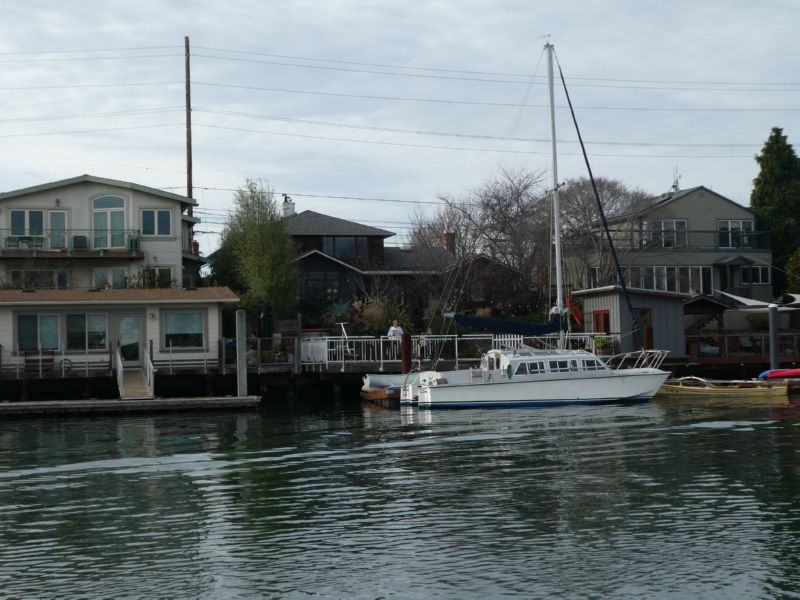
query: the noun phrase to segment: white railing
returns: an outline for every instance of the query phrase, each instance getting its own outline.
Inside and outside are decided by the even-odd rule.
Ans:
[[[145,344],[143,359],[144,372],[148,387],[151,395],[154,395],[155,390],[154,385],[154,379],[155,369],[151,357],[148,344]]]
[[[117,345],[114,355],[114,364],[120,397],[124,397],[124,373],[122,360],[121,353],[119,345]]]

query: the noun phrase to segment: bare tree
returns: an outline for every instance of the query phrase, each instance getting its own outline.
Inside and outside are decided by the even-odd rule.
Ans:
[[[568,288],[578,289],[589,286],[589,267],[599,267],[601,281],[614,281],[616,277],[606,236],[602,228],[599,211],[591,182],[588,178],[567,180],[559,192],[562,216],[563,238],[563,259],[565,267],[565,280]],[[639,189],[630,188],[618,180],[598,178],[595,182],[620,260],[625,264],[625,257],[641,249],[643,241],[640,237],[639,215],[650,195]]]

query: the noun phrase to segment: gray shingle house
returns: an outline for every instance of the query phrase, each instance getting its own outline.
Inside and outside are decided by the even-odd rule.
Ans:
[[[446,248],[386,247],[385,241],[393,232],[308,210],[296,214],[291,200],[284,202],[284,226],[299,247],[297,261],[301,272],[303,300],[324,304],[346,301],[357,295],[374,292],[378,289],[390,289],[400,303],[407,304],[424,300],[412,290],[420,291],[419,283],[437,276],[453,262],[452,254]]]

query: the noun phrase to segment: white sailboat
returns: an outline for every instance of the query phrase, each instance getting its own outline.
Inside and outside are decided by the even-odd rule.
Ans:
[[[481,372],[466,381],[447,372],[427,371],[420,373],[412,383],[406,383],[401,389],[401,403],[418,403],[420,407],[516,406],[525,405],[592,404],[625,401],[647,401],[656,393],[670,373],[659,368],[666,355],[665,351],[645,350],[627,355],[612,367],[594,354],[581,350],[540,350],[526,348],[498,353],[495,360],[483,362]],[[557,298],[556,303],[557,314],[564,314],[557,165],[553,73],[553,46],[549,43],[545,46],[548,56],[548,71],[552,153],[554,236]],[[559,347],[563,349],[564,337],[562,328],[559,339]]]

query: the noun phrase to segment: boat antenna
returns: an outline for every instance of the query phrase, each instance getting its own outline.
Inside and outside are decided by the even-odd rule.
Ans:
[[[577,135],[596,201],[601,220],[617,275],[631,318],[633,339],[635,346],[643,347],[638,321],[633,308],[617,254],[596,184],[587,155],[574,110],[560,63],[558,65],[560,77]]]
[[[544,45],[547,52],[550,119],[552,162],[552,202],[556,276],[556,308],[559,320],[559,348],[564,348],[564,332],[562,324],[564,309],[561,252],[561,231],[558,176],[557,167],[556,134],[554,95],[553,45],[548,42]]]

